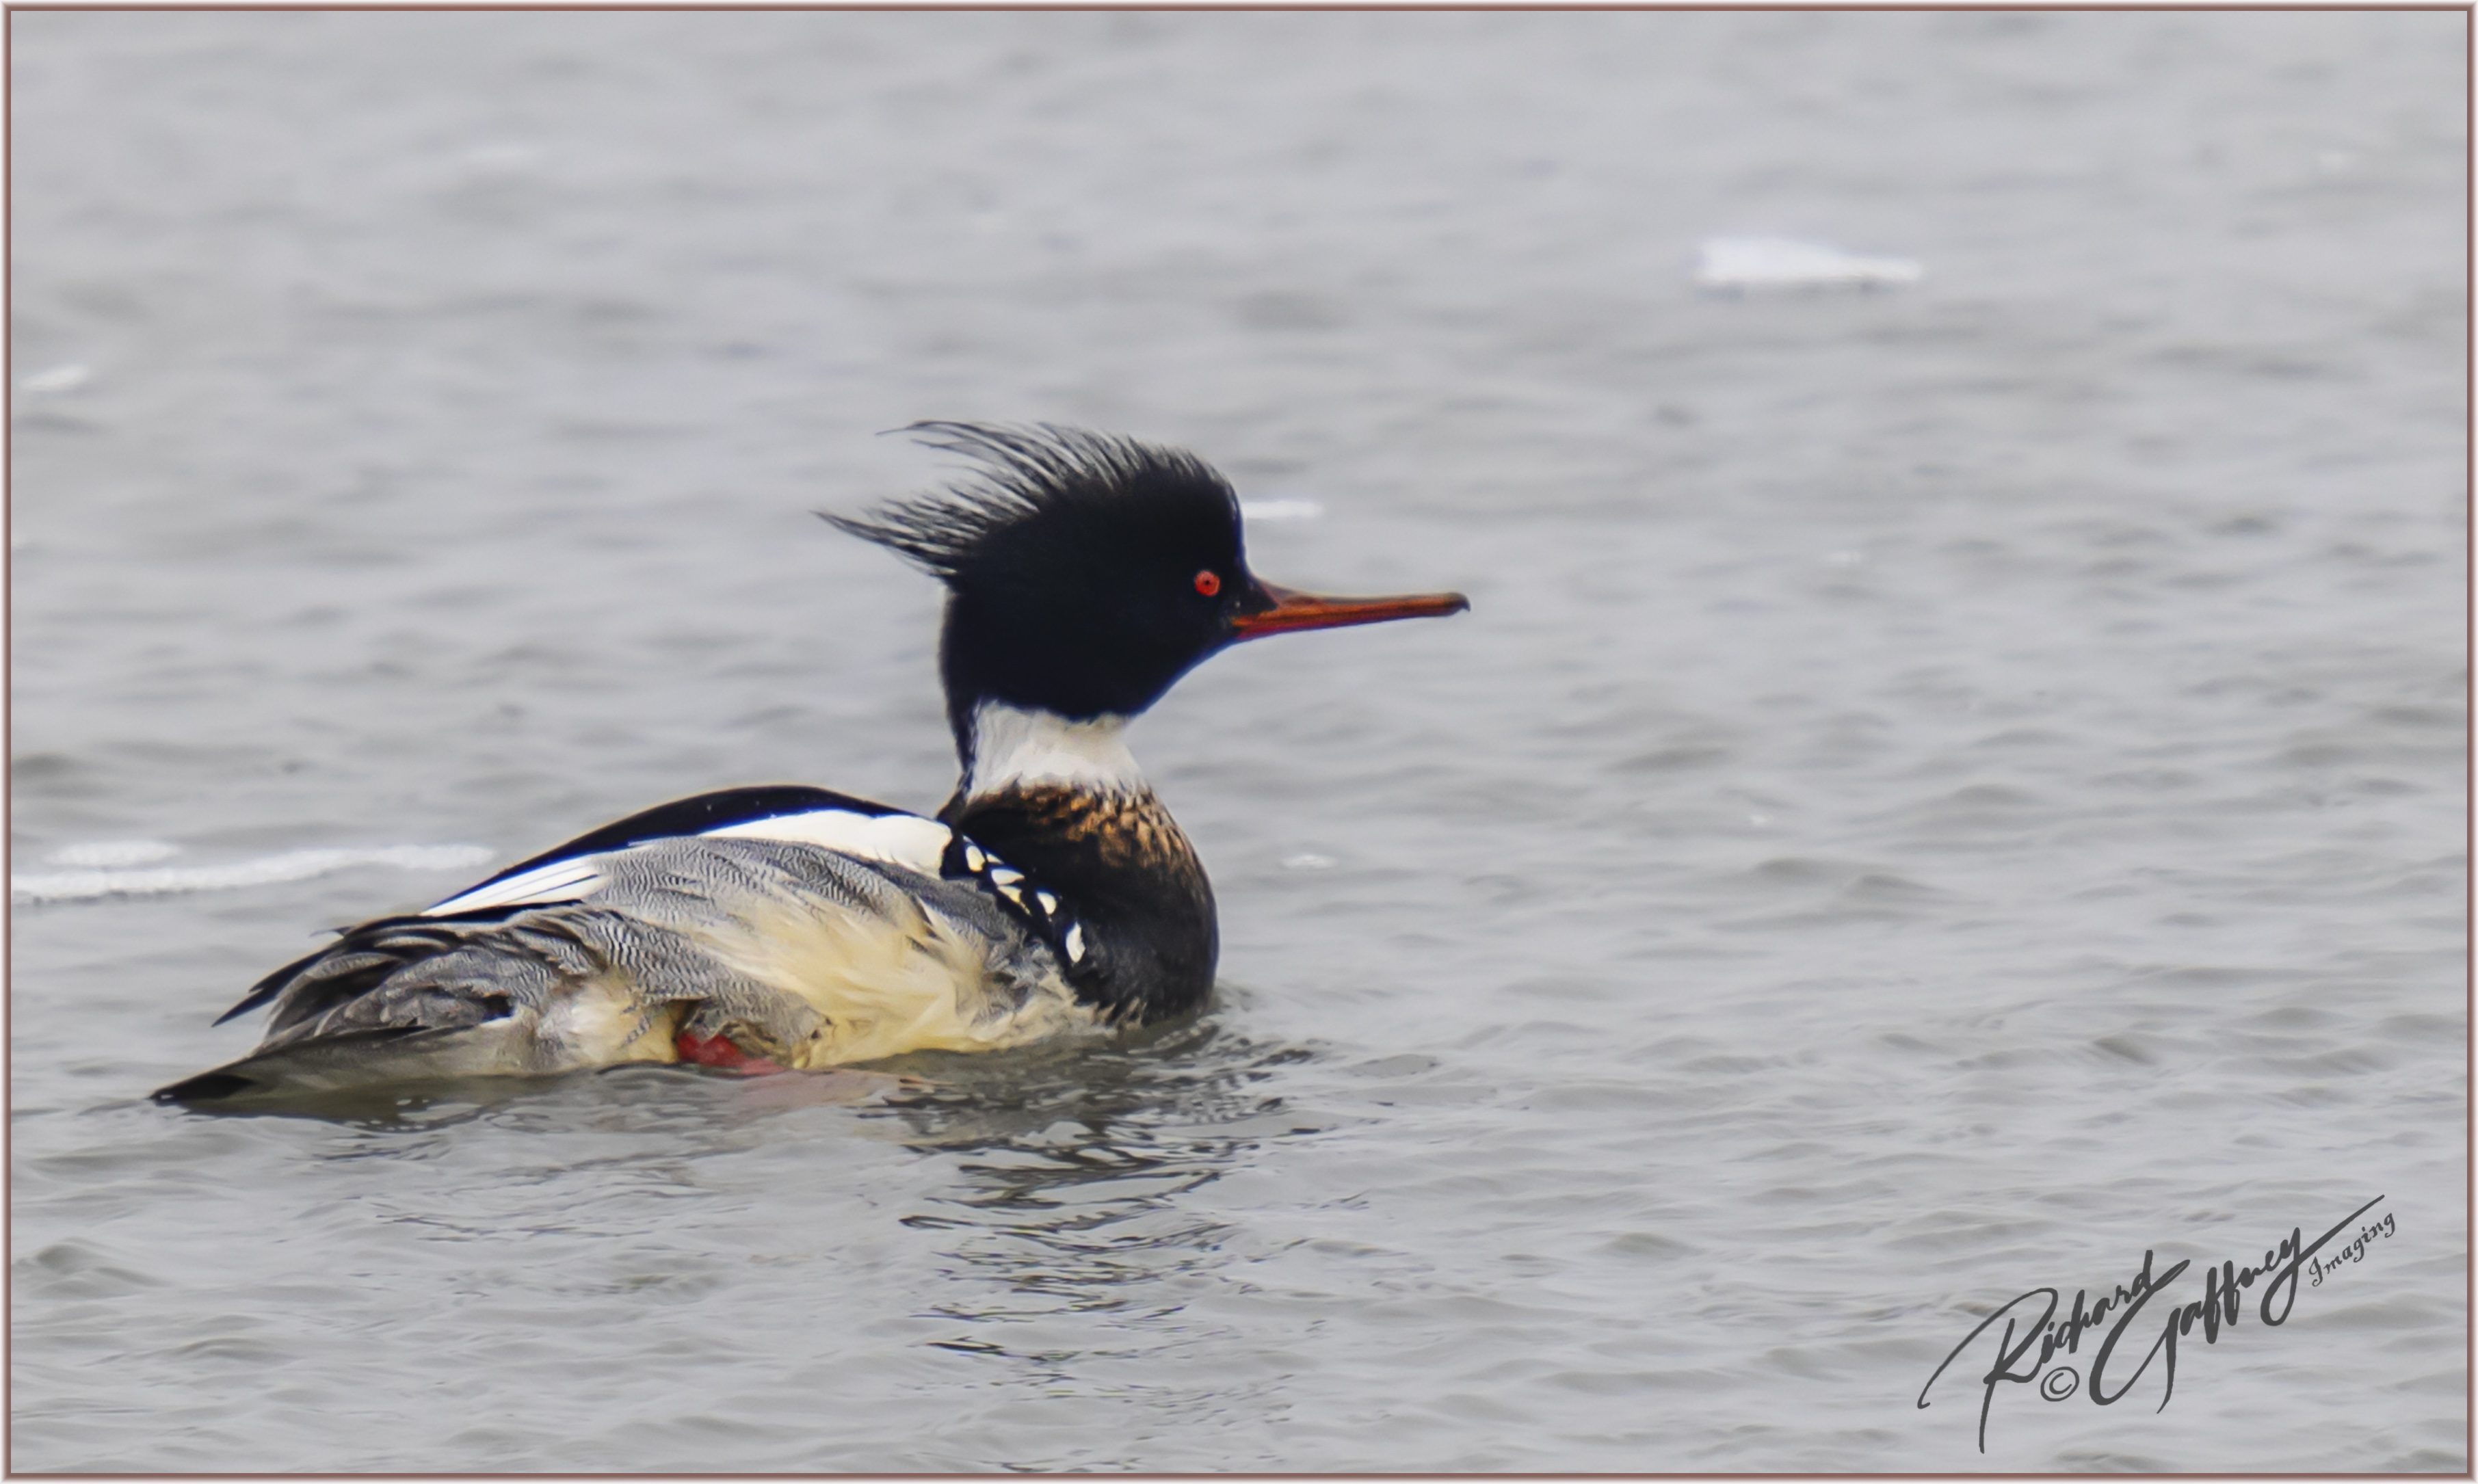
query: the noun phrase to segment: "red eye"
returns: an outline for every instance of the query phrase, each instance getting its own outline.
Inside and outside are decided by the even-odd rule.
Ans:
[[[1194,587],[1200,594],[1209,597],[1216,595],[1221,590],[1222,582],[1218,574],[1209,569],[1199,570],[1194,579]]]

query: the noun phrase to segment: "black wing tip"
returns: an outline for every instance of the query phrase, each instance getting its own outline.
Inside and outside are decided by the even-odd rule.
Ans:
[[[220,1026],[266,1005],[300,971],[328,950],[322,949],[320,953],[308,956],[276,971],[255,985],[239,1000],[210,1023],[214,1026]]]
[[[224,1100],[262,1086],[256,1079],[226,1070],[214,1070],[198,1074],[157,1090],[150,1095],[153,1101],[164,1104],[186,1104]]]

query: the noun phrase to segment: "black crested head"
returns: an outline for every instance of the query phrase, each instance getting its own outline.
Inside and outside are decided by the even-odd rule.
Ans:
[[[974,473],[947,491],[891,502],[863,516],[824,515],[838,528],[894,549],[943,579],[950,591],[940,653],[951,721],[965,742],[972,710],[985,699],[1080,719],[1138,714],[1158,699],[1182,673],[1235,638],[1232,616],[1269,602],[1246,568],[1237,499],[1226,480],[1193,454],[1130,440],[1066,428],[929,421],[902,429],[926,445],[973,460]]]

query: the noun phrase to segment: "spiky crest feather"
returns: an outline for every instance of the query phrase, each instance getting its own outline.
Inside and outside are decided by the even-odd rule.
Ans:
[[[1001,535],[1042,516],[1088,516],[1104,523],[1171,498],[1218,498],[1236,524],[1238,500],[1226,481],[1207,464],[1183,450],[1049,423],[1003,424],[927,419],[897,430],[930,448],[970,459],[977,470],[948,490],[886,502],[864,516],[817,513],[840,530],[897,551],[950,584],[968,572]]]

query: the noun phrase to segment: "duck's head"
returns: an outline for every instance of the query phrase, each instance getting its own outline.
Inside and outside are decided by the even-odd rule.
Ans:
[[[1454,614],[1469,606],[1458,592],[1343,599],[1298,592],[1264,582],[1247,567],[1239,505],[1228,481],[1191,453],[1119,438],[1049,426],[1020,427],[939,421],[904,429],[931,447],[965,456],[978,467],[951,490],[890,503],[864,516],[826,516],[837,527],[900,552],[943,579],[949,591],[941,645],[942,677],[970,794],[989,784],[987,747],[975,743],[995,729],[1055,726],[1115,743],[1119,726],[1158,700],[1185,671],[1231,643],[1271,634]]]

